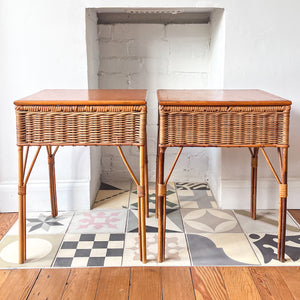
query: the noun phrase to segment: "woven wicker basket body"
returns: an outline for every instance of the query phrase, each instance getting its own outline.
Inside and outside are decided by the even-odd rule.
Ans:
[[[160,125],[159,146],[164,147],[198,146],[205,147],[266,147],[271,146],[284,147],[288,147],[289,118],[290,110],[290,106],[189,106],[180,105],[176,106],[166,105],[160,105],[159,110],[160,115],[159,119]]]
[[[17,138],[17,145],[77,145],[89,146],[94,145],[134,145],[139,146],[145,144],[146,116],[146,105],[139,106],[129,105],[97,105],[93,106],[75,105],[58,106],[52,105],[39,106],[35,105],[31,106],[23,105],[25,106],[16,106]]]

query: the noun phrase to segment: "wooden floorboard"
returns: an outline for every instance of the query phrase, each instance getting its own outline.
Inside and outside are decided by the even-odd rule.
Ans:
[[[77,269],[71,269],[70,274],[67,280],[64,292],[63,293],[62,300],[72,299],[76,299],[85,300],[91,299],[91,295],[93,296],[92,299],[94,299],[98,286],[100,277],[101,269],[99,268],[79,268]]]
[[[12,270],[8,270],[4,269],[5,270],[0,270],[0,291],[1,289],[3,284],[11,271]]]
[[[289,212],[298,223],[299,225],[300,223],[300,209],[291,209],[287,211],[289,211]]]
[[[258,290],[260,294],[263,299],[286,299],[284,300],[294,299],[291,292],[288,287],[284,280],[276,268],[268,267],[250,267],[249,270],[252,276]]]
[[[100,280],[98,286],[97,296],[96,299],[114,299],[123,300],[128,299],[129,292],[130,276],[130,268],[121,267],[123,268],[102,268],[101,271]]]
[[[217,267],[192,267],[191,270],[192,277],[196,298],[197,300],[202,299],[213,300],[218,299],[222,300],[223,299],[229,299],[227,293],[223,280],[221,273]]]
[[[259,292],[255,283],[248,268],[244,267],[220,267],[220,269],[227,291],[230,299],[241,299],[245,300],[248,299],[250,300],[261,299]]]
[[[162,278],[162,282],[163,300],[186,300],[195,299],[195,295],[191,276],[190,267],[165,267],[161,269]]]
[[[282,299],[286,300],[293,299],[300,299],[300,267],[132,267],[118,268],[45,269],[28,269],[0,270],[0,299],[73,299],[122,299],[165,299],[180,300],[207,299]]]
[[[158,299],[156,300],[162,299],[161,273],[159,267],[141,267],[137,268],[131,268],[131,278],[130,295],[129,299],[136,300],[140,299],[143,300],[149,300]]]
[[[300,299],[300,267],[276,267],[277,270],[281,275],[288,287],[291,292],[295,298],[296,299]]]
[[[10,300],[11,299],[27,299],[28,296],[34,285],[40,271],[39,269],[15,269],[10,272],[2,284],[0,291],[0,299]]]
[[[63,293],[66,283],[68,277],[70,273],[70,269],[43,269],[40,273],[28,298],[28,300],[39,299],[44,299],[51,300],[60,299]]]
[[[300,267],[291,267],[293,268],[287,267],[276,267],[277,271],[279,272],[281,276],[284,280],[289,289],[295,298],[296,299],[300,299]]]
[[[16,213],[0,213],[0,239],[2,239],[2,238],[16,221],[18,218],[18,214]]]

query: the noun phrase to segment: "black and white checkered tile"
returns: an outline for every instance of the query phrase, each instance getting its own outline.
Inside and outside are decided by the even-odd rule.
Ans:
[[[108,266],[121,266],[124,248],[125,234],[67,234],[64,239],[59,250],[53,265],[53,267],[85,267]]]

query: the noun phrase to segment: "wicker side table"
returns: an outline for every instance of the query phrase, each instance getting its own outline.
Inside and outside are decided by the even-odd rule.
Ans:
[[[57,207],[54,160],[56,152],[60,146],[117,146],[123,160],[137,186],[138,195],[140,260],[146,263],[146,240],[145,221],[148,205],[148,192],[146,126],[146,90],[45,90],[38,93],[14,102],[16,112],[17,142],[19,157],[19,186],[18,190],[19,198],[19,263],[23,263],[26,259],[26,186],[32,169],[42,146],[47,148],[48,155],[51,208],[53,217],[57,216]],[[140,181],[136,178],[124,156],[121,146],[138,146],[140,154]],[[26,165],[30,146],[37,146],[37,151],[26,176]],[[24,158],[23,149],[26,145],[26,152]],[[56,147],[52,152],[52,146]]]
[[[279,185],[279,213],[278,236],[278,259],[284,262],[286,221],[287,185],[287,156],[289,144],[289,118],[291,102],[260,90],[158,90],[159,110],[159,121],[156,186],[157,190],[157,209],[159,222],[158,239],[158,262],[165,260],[165,235],[166,213],[166,186],[172,172],[183,148],[184,147],[249,147],[251,158],[251,218],[256,219],[257,162],[259,149],[263,154]],[[165,152],[168,147],[181,147],[166,179],[164,179],[164,160]],[[273,147],[277,148],[280,166],[281,176],[278,176],[265,151],[264,147]]]

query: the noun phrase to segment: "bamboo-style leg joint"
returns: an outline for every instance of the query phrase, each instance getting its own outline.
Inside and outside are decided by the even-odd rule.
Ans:
[[[137,188],[137,194],[139,198],[142,197],[146,196],[145,195],[145,190],[144,186],[138,185]]]
[[[258,164],[258,158],[254,156],[253,156],[251,160],[251,167],[253,168],[257,168]]]
[[[26,196],[26,186],[22,185],[23,186],[18,186],[18,195],[24,196],[25,194]]]
[[[53,166],[55,164],[54,155],[48,155],[48,162],[49,166]]]
[[[279,184],[279,197],[282,198],[286,198],[287,196],[287,184]]]
[[[166,196],[166,192],[167,188],[166,189],[166,184],[158,184],[158,196],[164,197]]]

